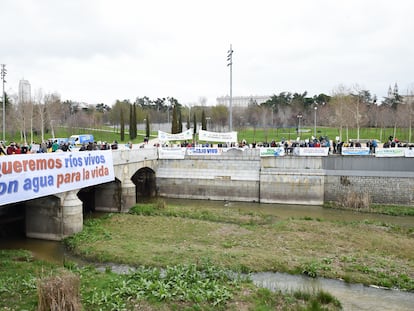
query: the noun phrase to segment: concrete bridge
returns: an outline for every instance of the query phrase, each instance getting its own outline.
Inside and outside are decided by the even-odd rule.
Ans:
[[[189,199],[202,199],[293,204],[320,205],[327,201],[339,201],[353,193],[369,195],[372,203],[397,204],[414,206],[414,158],[377,158],[370,156],[331,156],[325,157],[305,156],[261,157],[258,149],[234,149],[218,154],[192,154],[186,153],[184,158],[160,157],[157,148],[142,148],[130,150],[113,150],[115,181],[32,200],[25,202],[25,230],[28,237],[44,239],[58,240],[82,230],[84,210],[115,212],[125,212],[137,202],[138,198],[156,196]]]
[[[12,219],[25,218],[25,232],[27,237],[51,240],[60,240],[82,230],[83,226],[83,213],[91,210],[111,212],[125,212],[136,203],[138,197],[148,197],[155,196],[155,173],[157,165],[158,153],[156,148],[143,148],[132,150],[116,150],[112,151],[113,156],[115,181],[80,189],[60,193],[26,201],[22,203],[9,204],[5,206],[0,206],[0,216],[7,215]]]

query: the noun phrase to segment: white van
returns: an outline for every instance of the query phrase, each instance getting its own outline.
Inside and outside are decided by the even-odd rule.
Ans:
[[[93,135],[89,134],[81,134],[79,135],[73,135],[69,137],[69,142],[71,145],[80,146],[84,144],[88,144],[90,142],[94,143],[94,139]]]

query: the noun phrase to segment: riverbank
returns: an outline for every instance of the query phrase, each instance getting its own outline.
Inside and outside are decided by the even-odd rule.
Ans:
[[[344,280],[351,283],[358,283],[414,291],[414,227],[401,227],[390,224],[367,221],[336,221],[320,219],[314,219],[310,217],[282,219],[262,211],[247,211],[234,208],[205,208],[198,206],[185,206],[167,205],[161,200],[153,204],[141,204],[132,209],[130,214],[118,214],[103,218],[87,221],[83,231],[65,241],[75,254],[93,261],[122,263],[134,266],[143,265],[157,267],[198,262],[207,258],[216,266],[240,272],[274,271]]]
[[[361,217],[349,218],[347,213],[334,210],[308,207],[298,210],[288,206],[278,208],[267,205],[249,207],[239,203],[225,202],[220,205],[216,202],[169,200],[168,204],[161,200],[154,203],[138,205],[128,214],[114,214],[86,220],[83,232],[75,235],[65,241],[75,254],[94,262],[112,263],[103,266],[103,270],[88,265],[80,268],[66,257],[64,261],[65,270],[80,277],[80,294],[84,310],[247,310],[340,310],[340,303],[322,288],[312,286],[286,292],[274,292],[253,286],[251,282],[241,279],[236,281],[217,277],[229,269],[240,272],[259,271],[275,271],[338,279],[353,283],[365,276],[366,283],[409,290],[413,290],[413,222],[409,216],[402,223],[400,217]],[[0,251],[0,310],[36,310],[38,280],[46,276],[62,272],[61,265],[34,260],[30,254],[16,251]],[[192,283],[209,284],[201,279],[196,283],[197,272],[203,270],[215,273],[207,293],[202,287],[196,288],[186,285],[190,279]],[[115,267],[122,267],[123,262],[138,269],[126,275],[115,273]],[[173,279],[161,279],[167,266],[176,273]],[[188,288],[187,294],[178,294],[170,290],[172,283],[174,288]],[[179,295],[193,296],[192,300],[176,300]],[[210,300],[200,301],[200,297],[217,297]]]
[[[120,274],[111,271],[109,265],[103,272],[92,266],[79,267],[68,261],[64,267],[43,261],[35,260],[29,252],[20,250],[0,250],[0,310],[49,310],[49,307],[38,309],[38,301],[54,300],[56,309],[63,310],[59,303],[59,297],[67,307],[75,300],[76,310],[117,310],[148,310],[232,310],[236,311],[243,310],[341,310],[341,304],[329,293],[319,289],[304,289],[286,292],[272,291],[254,286],[248,279],[231,274],[227,271],[212,265],[207,261],[197,264],[169,266],[163,269],[141,267]],[[68,293],[74,293],[73,297],[57,295],[58,291]],[[58,289],[52,283],[57,281],[60,285]],[[49,292],[44,293],[44,288],[50,288]],[[65,284],[65,280],[72,280],[70,284]]]

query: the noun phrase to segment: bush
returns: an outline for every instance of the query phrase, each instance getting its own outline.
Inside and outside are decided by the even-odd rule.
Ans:
[[[71,273],[63,272],[63,274],[39,279],[37,283],[38,301],[38,311],[74,311],[82,309],[80,301],[80,277]]]
[[[338,203],[340,207],[356,210],[370,210],[370,206],[372,201],[370,196],[369,193],[363,192],[360,193],[352,191],[349,191],[346,195],[342,197],[341,201]]]

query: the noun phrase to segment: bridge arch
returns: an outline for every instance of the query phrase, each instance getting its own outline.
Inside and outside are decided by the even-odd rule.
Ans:
[[[136,199],[136,203],[140,200],[154,197],[157,195],[156,178],[155,171],[148,167],[144,167],[137,170],[131,178],[131,180],[135,185]]]
[[[121,194],[122,196],[121,181],[115,177],[115,180],[110,182],[105,183],[83,188],[77,193],[78,198],[82,201],[83,209],[83,214],[95,211],[116,212],[121,212]]]

